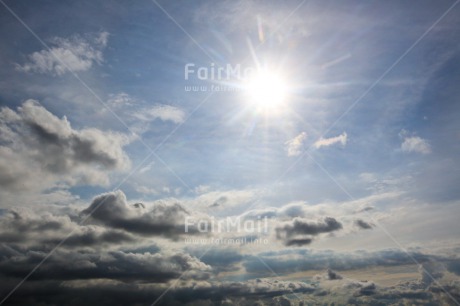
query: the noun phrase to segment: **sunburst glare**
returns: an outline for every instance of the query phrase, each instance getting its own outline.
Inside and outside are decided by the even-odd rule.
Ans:
[[[254,105],[258,110],[273,113],[279,110],[280,108],[286,101],[288,90],[285,81],[281,75],[267,70],[261,70],[248,79],[247,88],[249,103]]]

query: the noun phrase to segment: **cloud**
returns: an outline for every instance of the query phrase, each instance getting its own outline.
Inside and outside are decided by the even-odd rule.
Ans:
[[[330,229],[330,233],[334,233],[335,237],[340,236],[341,239],[347,239],[356,234],[356,227],[364,229],[358,225],[364,226],[366,225],[373,227],[372,223],[365,221],[366,217],[363,213],[368,211],[369,205],[387,197],[388,195],[375,195],[354,201],[339,203],[334,202],[317,204],[313,205],[302,201],[289,203],[280,207],[268,207],[249,210],[240,215],[241,220],[264,220],[266,217],[269,230],[273,237],[281,241],[287,246],[301,246],[310,244],[315,241],[318,235],[325,233]],[[363,221],[357,224],[356,219]],[[328,238],[325,235],[320,238]]]
[[[424,139],[417,136],[412,136],[414,137],[405,137],[404,140],[401,145],[401,148],[403,152],[409,153],[413,152],[423,154],[429,154],[432,152],[431,147],[428,142]]]
[[[288,303],[292,293],[315,304],[323,304],[337,297],[352,304],[381,304],[389,300],[407,299],[412,302],[422,298],[435,304],[443,292],[428,276],[427,271],[438,280],[445,274],[445,267],[439,261],[454,262],[448,259],[412,251],[410,255],[424,266],[419,270],[420,280],[391,287],[376,286],[374,282],[362,280],[358,281],[346,277],[347,271],[372,267],[406,266],[414,263],[407,254],[398,250],[385,250],[374,252],[359,251],[342,253],[330,251],[315,251],[311,249],[288,249],[260,253],[256,256],[244,254],[239,249],[223,247],[214,248],[205,254],[200,248],[178,250],[161,248],[147,244],[143,232],[130,231],[124,226],[113,229],[113,225],[126,219],[139,220],[142,226],[149,227],[142,220],[144,215],[151,213],[155,207],[138,203],[128,205],[123,193],[109,193],[96,198],[88,209],[95,208],[93,204],[107,195],[107,210],[101,212],[109,221],[95,224],[78,225],[78,213],[67,215],[54,215],[48,212],[38,215],[28,210],[0,211],[0,268],[2,275],[0,286],[7,289],[13,287],[46,256],[48,251],[70,230],[75,230],[74,234],[39,268],[21,288],[21,294],[13,295],[8,301],[32,304],[64,304],[69,299],[90,305],[99,303],[95,297],[104,297],[102,304],[148,304],[157,299],[171,284],[176,284],[161,300],[159,305],[184,304],[189,303],[206,304],[210,301],[224,301],[235,304],[242,300],[252,305],[257,302],[267,304],[274,303],[282,298]],[[241,264],[254,278],[262,272],[271,274],[261,259],[277,274],[313,270],[326,270],[326,272],[308,282],[256,278],[245,281],[220,281],[212,276],[218,273],[237,271]],[[314,234],[326,232],[338,226],[331,220],[322,220],[315,222],[302,222],[295,232]],[[161,208],[153,214],[162,220],[175,220],[182,209],[169,205]],[[451,294],[455,294],[457,287],[445,286]],[[180,283],[173,281],[182,276]]]
[[[290,305],[288,299],[282,296],[293,293],[298,295],[314,293],[315,289],[313,285],[304,282],[273,280],[265,278],[260,278],[246,281],[234,282],[221,282],[217,281],[211,282],[204,280],[189,282],[182,281],[172,286],[149,282],[124,282],[111,279],[97,279],[65,280],[59,283],[55,282],[26,282],[21,289],[21,294],[11,296],[9,301],[15,304],[51,304],[68,305],[70,300],[72,305],[149,305],[158,299],[157,305],[213,305],[217,304],[222,305],[273,305],[273,302],[279,301],[274,305]],[[163,294],[166,289],[168,294]],[[283,304],[278,303],[283,300]]]
[[[290,222],[285,222],[285,224],[277,228],[276,229],[276,234],[278,239],[284,240],[287,246],[296,245],[300,246],[301,245],[308,244],[312,242],[311,236],[316,236],[323,233],[328,233],[332,232],[337,231],[343,228],[342,224],[335,219],[330,217],[326,217],[323,221],[312,222],[301,218],[294,218],[294,220]],[[307,235],[309,237],[304,237]]]
[[[61,180],[70,185],[83,184],[107,185],[109,180],[108,175],[109,171],[124,171],[130,168],[131,162],[122,148],[131,141],[127,136],[118,133],[90,128],[79,130],[73,129],[66,117],[58,118],[34,100],[28,100],[19,107],[17,112],[4,106],[0,111],[0,169],[4,170],[0,173],[0,181],[4,182],[3,189],[17,190],[37,187],[46,188],[52,187],[57,181]]]
[[[147,165],[143,167],[139,170],[139,173],[145,173],[151,170],[152,170],[152,169],[155,164],[155,162],[151,161],[153,162],[151,162]]]
[[[213,267],[214,272],[229,271],[234,271],[239,268],[236,266],[243,260],[244,256],[237,250],[230,248],[225,248],[219,249],[213,248],[204,252],[202,248],[187,248],[186,251],[192,255],[200,259],[204,263]]]
[[[85,71],[90,69],[94,63],[100,64],[103,60],[102,50],[106,47],[109,35],[106,31],[95,34],[90,34],[83,37],[76,35],[69,38],[65,38],[55,37],[50,40],[50,49],[41,50],[28,55],[28,60],[25,64],[16,66],[18,70],[26,72],[35,72],[43,74],[50,74],[60,76],[70,71],[74,72]]]
[[[152,103],[142,100],[123,92],[109,95],[107,102],[108,106],[117,113],[123,113],[123,120],[129,125],[131,130],[139,134],[144,133],[149,130],[149,123],[158,120],[164,122],[171,122],[175,124],[180,124],[184,122],[186,117],[186,112],[179,107],[165,104],[157,104],[152,106]],[[102,109],[100,114],[112,116],[106,109]]]
[[[85,215],[90,215],[90,222],[97,224],[102,224],[111,228],[122,229],[129,232],[149,236],[161,236],[169,238],[176,239],[181,235],[197,233],[196,227],[189,226],[187,234],[185,231],[185,218],[192,215],[187,211],[178,203],[167,204],[157,203],[151,208],[147,209],[140,209],[128,204],[125,194],[121,191],[117,191],[96,196],[88,208],[81,212]]]
[[[139,102],[126,93],[122,92],[121,93],[115,94],[110,94],[107,103],[110,107],[114,109],[118,109],[124,107],[131,107],[135,105],[135,104]]]
[[[310,244],[313,240],[314,239],[308,238],[302,238],[298,239],[291,239],[286,241],[285,244],[287,246],[302,246]]]
[[[82,248],[103,249],[118,245],[122,245],[126,246],[132,243],[138,242],[138,239],[129,233],[123,231],[110,229],[92,225],[86,226],[81,226],[76,223],[78,219],[76,215],[70,216],[55,215],[47,213],[39,215],[31,211],[17,210],[7,210],[0,218],[0,242],[14,244],[45,251],[50,249],[66,238],[65,242],[60,248]]]
[[[220,190],[215,190],[209,191],[209,188],[205,188],[206,192],[198,194],[196,198],[185,202],[190,209],[199,211],[203,211],[209,214],[211,212],[207,209],[213,206],[213,212],[224,214],[230,214],[239,209],[243,208],[256,198],[258,190],[256,189],[242,189]]]
[[[152,121],[156,119],[159,119],[163,121],[170,121],[177,124],[184,122],[185,118],[185,113],[182,109],[169,105],[160,104],[133,114],[133,116],[142,121]]]
[[[211,191],[211,186],[207,185],[200,185],[195,188],[194,187],[194,192],[197,194],[201,194],[206,193]]]
[[[225,196],[222,196],[220,197],[211,205],[208,207],[218,207],[224,205],[225,205],[225,204],[228,200],[229,199]]]
[[[182,279],[207,279],[210,275],[211,267],[206,265],[191,255],[182,253],[142,253],[128,253],[121,251],[94,253],[57,250],[53,255],[47,259],[35,273],[31,276],[30,280],[61,280],[84,279],[97,279],[102,278],[126,281],[147,281],[155,283],[160,283],[175,279],[182,275]],[[0,249],[1,258],[0,265],[4,277],[14,278],[25,275],[33,269],[48,253],[37,251],[28,251],[24,253],[15,253],[3,246]]]
[[[397,249],[384,249],[372,252],[361,251],[347,252],[341,252],[326,250],[319,250],[300,248],[292,248],[273,251],[260,252],[256,255],[249,255],[245,257],[242,263],[248,273],[254,273],[255,275],[267,273],[267,267],[259,260],[262,259],[276,274],[283,274],[301,271],[318,270],[323,270],[330,269],[336,271],[342,271],[360,269],[371,267],[388,267],[410,265],[414,264],[413,258],[422,264],[437,258],[425,253],[414,251],[409,252],[410,258],[407,253]]]
[[[322,137],[317,141],[314,144],[315,148],[319,149],[319,148],[333,145],[337,143],[341,143],[343,147],[344,146],[345,146],[347,142],[347,133],[345,132],[340,135],[335,137],[327,138],[322,138]]]
[[[304,144],[307,138],[307,134],[306,132],[302,132],[294,138],[286,142],[286,147],[288,157],[289,156],[297,156],[301,154],[304,146]]]
[[[360,219],[356,220],[354,221],[356,222],[354,222],[357,227],[361,229],[372,229],[374,226],[371,224],[367,222]]]

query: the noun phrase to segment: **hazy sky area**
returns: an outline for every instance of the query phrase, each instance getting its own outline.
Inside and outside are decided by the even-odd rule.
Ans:
[[[100,1],[0,0],[0,305],[452,305],[460,305],[460,9],[459,0],[319,1],[302,0],[290,1]]]

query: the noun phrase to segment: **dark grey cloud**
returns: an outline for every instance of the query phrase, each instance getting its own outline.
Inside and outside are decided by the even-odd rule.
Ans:
[[[110,245],[124,245],[128,243],[133,243],[139,240],[128,233],[122,231],[110,230],[104,230],[100,232],[86,228],[82,233],[73,234],[65,240],[64,247],[66,248],[89,247],[97,248],[106,247]],[[53,239],[44,239],[41,243],[52,245],[56,245],[60,243],[64,238],[55,238]]]
[[[27,301],[31,304],[36,304],[40,302],[44,304],[77,305],[150,305],[161,296],[156,305],[265,305],[274,303],[280,305],[277,301],[284,299],[282,295],[291,294],[311,294],[316,288],[310,284],[293,281],[280,281],[268,279],[256,279],[242,282],[200,282],[176,285],[163,295],[166,288],[159,284],[143,283],[118,282],[99,280],[89,282],[73,281],[68,281],[58,286],[56,281],[26,283],[21,290],[21,294],[14,295],[10,298],[10,302],[20,304]]]
[[[277,228],[277,230],[280,234],[284,232],[287,237],[291,237],[297,235],[318,235],[318,234],[331,232],[342,229],[342,224],[335,219],[330,217],[326,217],[323,222],[312,222],[304,219],[298,218],[294,219],[291,224],[287,224],[282,227]]]
[[[330,269],[327,269],[325,273],[321,275],[316,276],[316,279],[321,280],[339,280],[344,278],[339,274],[336,272]]]
[[[311,243],[313,237],[323,233],[330,233],[339,230],[343,228],[342,224],[334,218],[330,217],[326,217],[324,220],[315,222],[300,218],[295,218],[290,222],[286,222],[282,225],[276,228],[276,234],[277,238],[283,240],[287,246],[295,245],[300,246]]]
[[[302,246],[310,244],[313,240],[310,238],[302,238],[300,239],[291,239],[286,241],[285,244],[287,246]]]
[[[97,196],[92,202],[88,208],[82,211],[82,214],[90,216],[89,222],[106,226],[112,228],[121,229],[133,233],[144,235],[156,235],[176,239],[181,235],[198,233],[197,229],[193,226],[189,226],[187,234],[185,231],[185,218],[192,215],[186,210],[179,203],[169,204],[156,203],[152,208],[146,209],[140,209],[138,203],[133,206],[128,204],[125,194],[121,191],[117,191]]]
[[[203,263],[195,257],[184,253],[126,253],[122,251],[98,252],[92,252],[58,250],[52,255],[31,275],[30,280],[62,280],[85,279],[114,279],[122,281],[144,281],[160,283],[177,278],[182,275],[183,280],[192,279],[200,280],[209,279],[211,267]],[[6,278],[21,278],[38,265],[48,252],[36,251],[17,252],[13,254],[14,249],[3,246],[0,249],[1,254],[0,267],[1,274]]]
[[[72,231],[72,235],[30,278],[8,301],[13,304],[105,305],[152,304],[170,284],[182,276],[181,281],[161,299],[160,305],[200,305],[225,303],[247,305],[296,304],[293,293],[308,302],[315,304],[329,304],[340,296],[344,304],[383,305],[405,299],[409,302],[425,301],[437,305],[445,293],[428,275],[427,271],[437,279],[441,279],[447,270],[455,270],[455,259],[437,257],[414,251],[409,254],[424,266],[420,271],[420,279],[389,288],[377,286],[372,280],[354,280],[346,278],[344,271],[372,267],[386,267],[413,264],[412,259],[402,251],[396,250],[344,253],[293,248],[257,254],[273,271],[267,269],[256,256],[243,254],[238,248],[219,246],[205,253],[203,248],[187,248],[173,251],[146,240],[146,236],[161,236],[174,239],[183,235],[183,217],[192,215],[179,204],[129,204],[123,192],[119,191],[101,195],[95,198],[82,215],[76,212],[65,215],[44,212],[40,214],[27,210],[0,210],[0,286],[6,291],[12,288],[39,263],[66,234]],[[286,242],[314,238],[321,234],[333,232],[342,225],[332,217],[314,222],[301,222],[297,219],[280,225]],[[324,274],[308,283],[258,278],[245,281],[218,281],[226,273],[239,270],[242,265],[251,277],[272,276],[272,271],[279,274],[312,270],[325,270]],[[87,224],[78,224],[92,210],[95,217]],[[133,227],[136,220],[149,230],[141,230]],[[458,287],[452,286],[447,289],[454,296]],[[170,230],[171,226],[180,226],[180,232]],[[331,288],[326,282],[335,283]]]
[[[370,283],[366,284],[361,284],[360,288],[356,291],[355,290],[354,296],[366,296],[375,294],[377,289],[375,283]]]
[[[313,284],[299,281],[285,281],[263,278],[258,278],[246,281],[230,282],[211,281],[211,280],[180,282],[170,289],[166,294],[162,295],[167,287],[161,284],[141,281],[124,281],[97,279],[84,279],[57,281],[52,280],[40,281],[36,280],[26,283],[17,294],[13,295],[9,301],[13,304],[30,304],[89,305],[124,305],[151,304],[161,296],[156,305],[333,305],[398,305],[402,303],[413,305],[454,305],[453,301],[445,295],[446,290],[455,300],[460,296],[458,287],[447,284],[442,287],[434,285],[426,289],[411,289],[402,285],[386,287],[378,286],[371,280],[356,280],[343,277],[326,277],[320,279]],[[0,284],[4,289],[11,285],[2,279]]]
[[[458,287],[449,285],[442,289],[432,283],[426,287],[413,287],[410,283],[391,287],[380,287],[370,280],[354,280],[346,278],[330,268],[312,283],[297,281],[285,281],[263,278],[233,282],[216,280],[211,277],[214,264],[218,262],[220,256],[224,263],[236,263],[240,259],[238,253],[226,250],[211,252],[210,256],[201,260],[187,253],[171,253],[156,248],[154,254],[138,249],[142,253],[123,251],[90,253],[79,251],[57,251],[8,302],[13,303],[34,305],[40,303],[66,305],[121,305],[150,304],[163,294],[169,283],[184,273],[182,281],[178,283],[162,297],[157,305],[226,305],[230,304],[249,305],[297,305],[301,302],[316,305],[336,303],[351,305],[385,305],[405,300],[409,303],[418,304],[425,302],[434,305],[446,300],[444,290],[455,296],[458,292]],[[0,249],[0,285],[4,288],[12,288],[22,276],[45,256],[45,252],[25,251],[2,245]],[[298,252],[282,251],[277,255],[291,257],[296,254],[306,257],[305,261],[311,260],[312,251],[295,249]],[[424,265],[438,278],[442,277],[442,273],[435,274],[440,270],[439,266],[427,260]],[[392,261],[398,256],[383,252]],[[380,253],[367,254],[374,257],[383,257]],[[419,283],[424,283],[422,268]],[[334,282],[334,286],[324,285],[325,282]],[[336,253],[329,253],[329,257],[340,256]],[[275,255],[267,252],[264,258]],[[320,257],[324,257],[328,252],[323,252]],[[231,255],[224,257],[226,251]],[[354,267],[344,263],[345,267]]]
[[[100,249],[108,247],[112,245],[124,245],[137,242],[137,238],[129,233],[119,230],[90,225],[78,225],[76,216],[71,217],[49,214],[39,215],[30,211],[22,211],[6,210],[0,217],[0,242],[3,243],[32,247],[39,250],[50,250],[64,239],[66,239],[65,243],[60,247],[65,248],[88,247]]]
[[[363,229],[372,229],[374,226],[370,223],[367,222],[360,219],[357,220],[356,219],[354,223],[358,228]]]

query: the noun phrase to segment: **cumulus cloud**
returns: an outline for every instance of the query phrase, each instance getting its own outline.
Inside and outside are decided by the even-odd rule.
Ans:
[[[345,146],[347,142],[347,133],[345,132],[340,135],[335,137],[327,138],[322,138],[322,137],[317,141],[314,144],[315,148],[320,149],[318,148],[330,146],[335,144],[339,143],[343,146]]]
[[[438,287],[425,271],[436,279],[440,279],[445,272],[444,266],[436,263],[443,258],[412,252],[411,256],[424,266],[420,270],[420,280],[386,288],[377,286],[371,281],[350,279],[345,276],[348,270],[376,267],[406,266],[413,262],[403,251],[391,250],[372,252],[361,251],[341,253],[308,249],[288,249],[260,253],[256,256],[241,253],[238,249],[226,248],[214,248],[204,254],[202,249],[171,250],[145,244],[144,234],[123,225],[118,228],[113,228],[118,222],[125,223],[126,219],[140,220],[154,208],[146,204],[138,203],[128,205],[123,194],[111,193],[96,198],[88,209],[95,208],[94,204],[108,195],[108,210],[102,210],[101,215],[110,215],[100,224],[77,225],[78,215],[55,215],[48,213],[37,215],[29,211],[0,211],[0,270],[2,274],[0,286],[6,290],[13,287],[43,259],[58,240],[71,230],[76,231],[21,287],[21,293],[12,295],[8,302],[23,304],[66,304],[69,299],[88,305],[139,304],[149,304],[156,300],[170,285],[174,284],[169,293],[160,299],[159,305],[171,305],[193,303],[202,305],[218,302],[242,305],[292,303],[292,299],[316,304],[327,304],[343,302],[350,304],[378,304],[405,299],[414,303],[422,299],[433,304],[438,304],[446,289],[453,295],[457,290],[455,286]],[[266,264],[277,274],[313,270],[326,270],[322,274],[308,282],[255,278],[245,281],[219,281],[214,277],[217,273],[238,271],[240,264],[255,277],[262,272],[268,273]],[[338,226],[331,220],[323,220],[296,227],[298,232],[314,234],[326,232]],[[174,220],[183,210],[173,205],[171,209],[162,208],[154,214],[165,220]],[[175,282],[180,276],[182,281]]]
[[[208,250],[204,253],[203,248],[187,248],[186,251],[190,254],[196,257],[200,258],[201,261],[213,267],[213,270],[218,272],[225,271],[234,271],[237,269],[237,265],[242,261],[244,257],[241,253],[234,249],[230,248],[222,247],[224,248],[213,248]]]
[[[359,251],[342,253],[329,250],[319,251],[312,248],[286,248],[251,255],[231,246],[217,246],[208,252],[198,247],[181,248],[176,239],[183,230],[183,217],[190,213],[173,201],[129,204],[123,192],[112,192],[96,197],[81,216],[79,209],[69,214],[67,209],[55,214],[43,211],[39,215],[23,210],[6,211],[0,209],[0,269],[2,273],[1,288],[12,288],[69,232],[74,231],[69,238],[21,288],[21,294],[13,295],[10,302],[40,301],[44,304],[64,304],[69,297],[75,297],[80,302],[95,296],[109,296],[114,299],[104,299],[109,304],[153,303],[171,283],[177,284],[160,300],[160,304],[169,305],[190,303],[203,304],[219,301],[237,304],[241,301],[252,305],[257,302],[265,304],[289,303],[294,292],[304,302],[309,301],[314,304],[327,304],[343,302],[350,304],[384,304],[390,300],[406,299],[414,303],[420,298],[438,305],[438,297],[444,294],[441,288],[427,276],[426,270],[438,280],[445,274],[443,265],[436,265],[435,261],[456,262],[451,258],[444,258],[411,251],[410,256],[400,250],[385,250],[374,252]],[[272,207],[245,215],[249,219],[257,218],[262,213],[284,218],[285,222],[276,223],[277,219],[269,219],[279,225],[283,242],[288,245],[304,246],[322,234],[334,233],[346,225],[346,218],[341,215],[341,222],[331,217],[313,217],[312,213],[318,211],[314,206],[303,203],[293,203],[277,209]],[[420,279],[393,287],[382,287],[371,280],[355,280],[347,277],[347,271],[371,267],[383,269],[387,267],[407,266],[413,264],[412,257],[424,266],[420,270]],[[259,278],[274,273],[286,275],[310,270],[325,270],[324,274],[305,282]],[[218,277],[229,274],[236,277],[250,275],[255,278],[247,281],[219,281]],[[84,224],[80,224],[81,219],[96,208],[95,218]],[[456,287],[444,286],[452,295]],[[456,264],[451,264],[447,268],[454,272]],[[97,299],[84,304],[97,304]],[[152,245],[152,237],[160,244]],[[183,274],[180,282],[173,281]],[[357,219],[350,219],[349,225]],[[302,214],[302,218],[292,216]],[[157,237],[171,238],[166,240]]]
[[[424,139],[417,136],[412,136],[414,137],[405,137],[401,145],[401,147],[402,151],[408,153],[415,152],[413,153],[428,154],[432,152],[431,147],[427,140]]]
[[[346,202],[340,204],[332,202],[312,205],[302,201],[290,203],[280,207],[267,207],[254,209],[247,211],[239,216],[244,220],[262,220],[267,219],[268,228],[270,233],[287,246],[304,246],[312,243],[318,238],[327,238],[328,235],[318,236],[323,233],[334,233],[334,237],[338,235],[343,238],[352,235],[356,233],[356,228],[363,229],[373,228],[373,224],[365,220],[363,213],[369,209],[369,204],[379,199],[379,197],[372,196],[361,200]],[[360,210],[356,207],[363,207]]]
[[[72,128],[66,117],[59,118],[50,112],[34,100],[27,100],[15,111],[4,106],[0,111],[0,169],[4,170],[0,173],[0,181],[6,183],[1,187],[16,190],[36,187],[49,188],[57,181],[61,180],[68,184],[73,185],[81,183],[105,185],[109,182],[108,171],[124,171],[130,168],[130,160],[122,148],[131,141],[127,136],[118,133],[90,128],[78,130]]]
[[[330,233],[339,230],[343,228],[342,224],[335,219],[327,216],[324,220],[315,222],[300,218],[294,218],[294,220],[290,222],[287,222],[283,225],[277,228],[276,229],[277,238],[284,240],[287,246],[294,245],[298,245],[298,246],[311,243],[312,241],[312,236],[316,236],[323,233]]]
[[[301,154],[304,146],[304,144],[307,138],[307,134],[306,132],[302,132],[294,138],[286,142],[286,147],[287,155],[290,156],[297,156]]]
[[[139,242],[137,238],[129,233],[119,230],[90,225],[86,226],[78,225],[76,215],[71,216],[65,215],[56,215],[48,213],[39,215],[31,211],[23,210],[6,210],[0,218],[0,242],[14,244],[45,251],[50,249],[66,238],[63,248],[90,248],[94,249],[107,248],[111,246],[122,245],[126,246],[132,243]]]
[[[89,207],[81,212],[85,215],[90,215],[90,221],[113,228],[120,229],[130,232],[143,235],[154,235],[177,239],[178,236],[186,234],[184,225],[186,217],[192,215],[178,203],[173,203],[169,204],[157,203],[149,209],[136,207],[128,204],[125,194],[121,191],[117,191],[98,196],[94,199]],[[187,234],[197,233],[197,229],[191,225],[188,229]]]
[[[320,275],[318,275],[314,278],[321,280],[336,280],[343,279],[343,277],[341,275],[334,271],[330,269],[327,269],[325,273]]]
[[[70,71],[74,72],[85,71],[91,68],[94,63],[100,64],[103,60],[103,56],[102,52],[107,44],[109,35],[106,31],[95,34],[90,34],[83,37],[79,35],[75,35],[69,38],[65,38],[55,37],[50,40],[50,49],[41,50],[28,55],[28,62],[22,65],[17,65],[18,70],[26,72],[35,72],[43,74],[50,74],[60,76]]]

